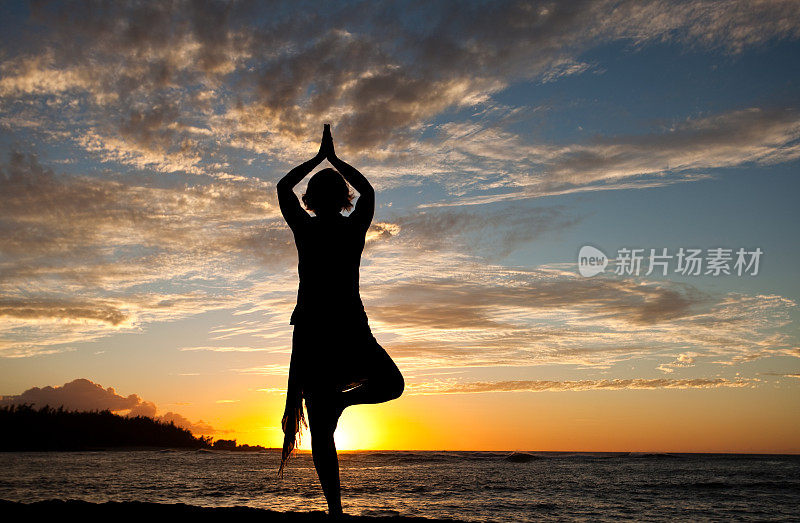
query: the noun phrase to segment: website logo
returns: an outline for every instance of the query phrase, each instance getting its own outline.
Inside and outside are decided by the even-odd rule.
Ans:
[[[578,269],[580,274],[585,277],[590,277],[602,273],[608,265],[608,258],[603,252],[596,248],[588,245],[581,247],[578,257]]]

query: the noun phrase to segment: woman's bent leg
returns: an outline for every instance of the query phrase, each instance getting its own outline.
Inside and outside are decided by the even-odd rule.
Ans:
[[[375,340],[373,356],[364,364],[364,378],[354,387],[341,393],[342,409],[357,404],[372,404],[386,402],[400,397],[404,389],[404,378],[396,365],[386,351]]]
[[[310,429],[313,461],[328,505],[330,516],[337,516],[342,514],[340,481],[338,459],[334,439],[334,434],[341,411],[337,409],[335,399],[336,391],[314,392],[306,396],[306,404],[308,412]]]

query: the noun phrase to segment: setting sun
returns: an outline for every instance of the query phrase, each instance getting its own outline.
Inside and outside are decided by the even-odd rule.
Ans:
[[[375,420],[367,414],[358,411],[357,407],[345,412],[340,419],[334,435],[337,450],[365,450],[383,448],[380,431],[376,429]],[[301,431],[300,443],[297,447],[301,450],[311,450],[311,437],[307,428]]]

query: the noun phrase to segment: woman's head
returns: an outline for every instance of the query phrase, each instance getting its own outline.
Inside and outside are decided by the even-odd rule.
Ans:
[[[351,209],[353,196],[346,182],[338,171],[330,167],[316,172],[310,179],[305,193],[302,197],[302,201],[307,209],[317,214],[329,212],[338,212]]]

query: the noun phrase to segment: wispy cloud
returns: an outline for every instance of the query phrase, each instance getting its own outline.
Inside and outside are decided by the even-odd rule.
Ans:
[[[790,313],[796,306],[795,301],[773,295],[746,296],[733,293],[709,294],[687,284],[620,279],[588,279],[555,269],[526,269],[486,266],[471,271],[466,263],[459,269],[451,262],[450,269],[434,268],[426,275],[415,274],[410,280],[371,282],[368,306],[370,317],[395,357],[403,361],[406,368],[528,366],[569,363],[583,366],[602,367],[633,358],[662,358],[665,365],[676,360],[688,366],[690,359],[708,355],[714,361],[734,363],[775,354],[790,354],[795,346],[792,336],[780,330],[790,322]],[[452,276],[431,277],[435,270]]]
[[[457,193],[469,193],[456,199],[425,203],[424,207],[458,206],[517,200],[577,192],[644,188],[707,179],[711,170],[752,164],[774,164],[800,159],[800,114],[795,107],[768,108],[750,107],[713,115],[676,121],[653,132],[621,136],[596,136],[584,143],[530,145],[513,133],[494,127],[483,128],[480,124],[442,124],[440,140],[425,153],[435,157],[435,150],[445,151],[447,160],[435,169],[444,180],[449,172],[456,181],[455,170],[476,170],[484,174],[466,181],[448,183]]]
[[[199,351],[222,352],[259,352],[270,351],[273,349],[265,348],[260,348],[245,346],[200,346],[196,347],[183,347],[178,350],[183,351]]]
[[[459,394],[482,393],[511,392],[553,392],[568,391],[650,389],[690,389],[735,388],[750,387],[755,384],[755,380],[717,378],[711,379],[702,378],[698,379],[615,379],[560,381],[534,380],[461,383],[434,382],[417,385],[411,385],[409,392],[413,394]]]
[[[398,243],[424,251],[438,251],[455,250],[468,251],[485,256],[501,258],[517,248],[546,234],[566,229],[580,222],[582,218],[559,206],[539,207],[508,206],[502,209],[484,210],[480,212],[460,211],[436,209],[401,215],[373,225],[368,234],[368,242]]]

